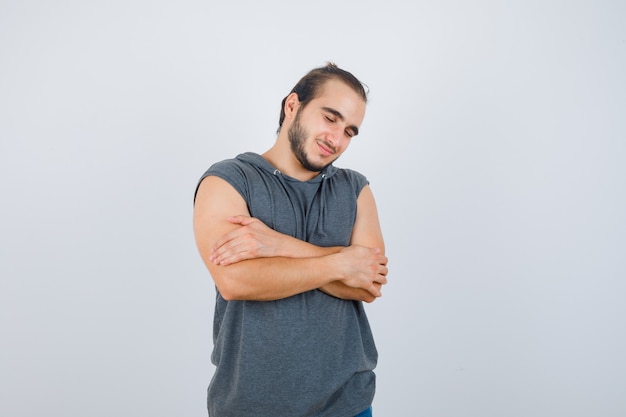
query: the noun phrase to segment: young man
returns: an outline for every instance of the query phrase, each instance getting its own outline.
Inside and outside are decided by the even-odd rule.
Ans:
[[[331,63],[306,74],[282,102],[278,136],[274,145],[264,154],[244,153],[233,159],[216,163],[202,176],[196,193],[194,209],[194,228],[198,249],[216,285],[217,292],[214,322],[214,348],[211,359],[216,369],[208,390],[208,415],[215,417],[340,417],[369,416],[375,389],[375,369],[377,353],[362,301],[371,302],[381,295],[381,286],[387,283],[387,260],[374,199],[366,178],[355,171],[337,168],[332,164],[347,148],[352,138],[357,134],[365,113],[366,93],[361,83],[351,74]]]

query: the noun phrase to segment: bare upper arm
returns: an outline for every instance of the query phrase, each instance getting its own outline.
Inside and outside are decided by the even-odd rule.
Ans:
[[[196,243],[201,256],[215,280],[217,268],[210,260],[211,248],[220,237],[238,227],[227,220],[229,216],[240,214],[248,216],[249,212],[245,200],[228,182],[221,178],[214,176],[208,176],[203,179],[199,185],[194,204],[193,225]]]
[[[385,248],[376,205],[371,189],[368,185],[363,188],[357,200],[357,212],[356,219],[351,238],[351,244],[364,246],[372,248],[379,248],[384,255]]]

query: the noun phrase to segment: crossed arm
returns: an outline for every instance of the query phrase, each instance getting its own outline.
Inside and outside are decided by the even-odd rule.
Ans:
[[[274,300],[316,289],[339,298],[371,302],[381,295],[380,289],[387,281],[387,259],[384,255],[384,246],[374,199],[369,187],[365,187],[358,198],[357,216],[349,247],[319,247],[272,230],[257,219],[250,217],[245,201],[230,184],[220,178],[210,176],[203,180],[198,190],[194,210],[194,231],[199,252],[223,297],[228,300]]]

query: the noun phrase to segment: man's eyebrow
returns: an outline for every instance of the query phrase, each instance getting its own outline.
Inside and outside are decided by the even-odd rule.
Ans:
[[[342,121],[345,120],[344,116],[338,111],[335,109],[328,107],[322,107],[322,110],[332,114]],[[359,131],[358,127],[353,125],[346,127],[354,132],[353,133],[352,137],[358,135]]]

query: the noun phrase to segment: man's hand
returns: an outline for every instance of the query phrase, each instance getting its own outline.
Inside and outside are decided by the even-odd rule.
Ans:
[[[281,249],[287,236],[275,231],[256,218],[243,215],[232,216],[227,219],[230,223],[242,226],[224,235],[219,239],[211,250],[211,254],[210,259],[213,263],[224,266],[249,259],[268,257],[285,256]]]
[[[368,248],[363,246],[353,245],[341,250],[337,255],[342,278],[340,279],[346,286],[365,290],[375,297],[379,297],[382,295],[380,290],[381,286],[387,283],[387,257],[383,255],[379,248]]]

